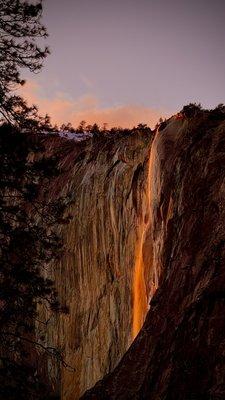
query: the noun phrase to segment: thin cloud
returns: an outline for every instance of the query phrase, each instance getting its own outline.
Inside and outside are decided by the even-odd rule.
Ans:
[[[80,121],[85,120],[89,124],[98,123],[101,127],[105,122],[109,128],[110,127],[119,126],[125,128],[130,128],[140,123],[145,123],[152,127],[154,127],[160,117],[164,117],[168,115],[168,112],[163,111],[137,105],[122,105],[105,108],[101,106],[98,99],[92,95],[85,95],[77,99],[70,99],[65,93],[59,92],[55,93],[54,97],[50,99],[44,96],[43,95],[40,85],[33,81],[29,81],[22,89],[22,94],[28,103],[37,104],[41,114],[49,114],[53,123],[60,124],[70,122],[75,126],[79,125]]]

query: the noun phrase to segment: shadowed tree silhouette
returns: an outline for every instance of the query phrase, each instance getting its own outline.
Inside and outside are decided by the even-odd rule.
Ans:
[[[71,123],[70,122],[66,124],[62,124],[60,127],[60,130],[63,131],[73,133],[75,132],[75,130]]]
[[[0,249],[0,400],[46,400],[51,398],[47,377],[42,375],[38,367],[38,355],[42,352],[46,358],[53,357],[65,365],[61,351],[44,344],[37,328],[37,322],[46,328],[49,320],[39,321],[38,307],[45,307],[47,313],[68,312],[67,306],[59,303],[53,280],[48,278],[50,265],[63,254],[63,245],[59,227],[69,222],[66,210],[70,201],[69,197],[50,199],[48,191],[51,180],[59,174],[58,157],[46,156],[43,132],[53,130],[48,116],[40,117],[36,106],[28,106],[22,97],[13,94],[14,89],[25,83],[20,74],[21,68],[27,68],[33,72],[39,72],[43,60],[49,52],[48,48],[41,49],[35,40],[48,36],[45,27],[41,24],[42,6],[40,1],[35,4],[19,0],[0,0],[0,113],[2,117],[0,128]]]
[[[43,152],[44,148],[38,144],[37,140],[9,125],[1,125],[0,130],[0,237],[1,241],[0,258],[0,399],[44,399],[45,391],[49,391],[45,380],[40,376],[37,365],[37,358],[40,351],[50,357],[56,357],[64,364],[62,354],[56,349],[43,345],[37,327],[38,313],[37,306],[41,305],[48,309],[48,314],[54,312],[67,312],[67,307],[59,303],[53,281],[48,278],[48,270],[54,261],[62,255],[63,249],[62,239],[58,233],[58,228],[69,221],[69,217],[64,216],[70,198],[59,198],[49,202],[49,185],[52,179],[59,174],[57,157],[46,157]],[[35,156],[33,161],[30,160],[31,151]],[[47,321],[42,322],[47,328]]]
[[[199,104],[195,103],[191,103],[189,104],[184,106],[182,110],[181,111],[182,115],[183,113],[185,117],[190,118],[194,117],[202,112],[202,107],[200,103]]]
[[[34,106],[28,107],[25,101],[19,96],[13,95],[12,92],[20,85],[24,85],[25,81],[21,76],[21,68],[26,68],[35,73],[41,69],[43,60],[50,51],[47,47],[42,48],[36,43],[36,39],[48,37],[46,29],[41,23],[42,9],[42,3],[40,0],[37,4],[32,4],[27,1],[15,0],[0,0],[0,112],[4,119],[16,122],[23,126],[25,115],[29,118],[38,118],[37,107]]]

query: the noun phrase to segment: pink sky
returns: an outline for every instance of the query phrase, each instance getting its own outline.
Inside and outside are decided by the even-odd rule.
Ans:
[[[111,125],[132,126],[142,122],[154,126],[160,116],[164,117],[181,110],[184,105],[193,102],[201,102],[204,107],[210,108],[225,102],[225,0],[83,0],[44,0],[43,21],[49,33],[46,43],[50,46],[51,53],[44,62],[44,67],[40,74],[34,75],[24,72],[29,84],[24,88],[27,98],[40,105],[40,111],[49,113],[57,123],[68,122],[78,124],[83,118],[89,123],[96,122],[100,124],[107,123]]]
[[[25,84],[21,91],[22,94],[29,104],[37,104],[40,112],[43,115],[47,113],[50,115],[53,123],[57,123],[59,126],[63,123],[71,122],[74,127],[78,126],[81,121],[84,120],[89,124],[98,123],[101,127],[106,122],[108,127],[120,126],[121,127],[131,127],[135,126],[139,123],[145,123],[152,127],[158,122],[159,118],[168,114],[163,110],[156,110],[146,107],[138,105],[121,105],[110,107],[102,107],[98,99],[91,94],[87,94],[77,99],[69,98],[67,94],[62,92],[55,93],[53,98],[48,98],[43,95],[43,91],[40,85],[32,79]]]

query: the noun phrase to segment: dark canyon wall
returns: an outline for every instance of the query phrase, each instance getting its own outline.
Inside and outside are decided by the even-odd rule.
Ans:
[[[82,400],[107,400],[111,399],[130,400],[221,400],[225,398],[225,216],[225,125],[224,118],[208,112],[202,112],[194,118],[187,118],[179,115],[171,118],[163,129],[157,131],[152,145],[149,168],[150,220],[151,228],[143,241],[143,250],[152,243],[152,251],[144,257],[154,276],[154,283],[159,285],[150,303],[150,308],[143,327],[128,351],[114,371],[107,376],[83,396]]]

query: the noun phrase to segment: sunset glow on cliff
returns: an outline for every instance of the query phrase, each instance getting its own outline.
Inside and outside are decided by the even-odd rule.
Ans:
[[[134,273],[133,282],[133,320],[132,335],[134,339],[141,329],[145,319],[148,309],[148,297],[145,282],[145,276],[144,278],[145,268],[151,269],[151,262],[146,266],[144,262],[143,252],[147,231],[149,230],[150,220],[151,222],[150,213],[151,189],[150,181],[151,177],[152,165],[152,154],[151,152],[148,163],[148,168],[147,181],[143,205],[143,209],[142,216],[139,227],[139,235],[136,248],[135,259]],[[151,257],[149,253],[149,260],[151,260]]]
[[[136,251],[135,260],[134,276],[133,285],[133,294],[134,298],[133,309],[133,331],[132,333],[134,339],[139,332],[143,324],[147,311],[147,300],[145,283],[144,276],[144,266],[142,250],[143,250],[144,232],[143,228],[141,235],[140,241],[138,242]]]

